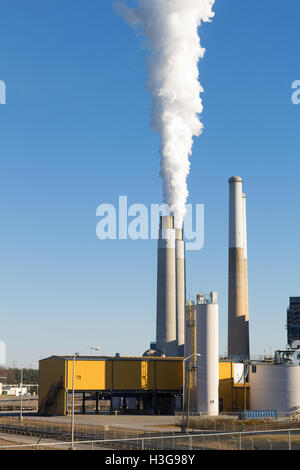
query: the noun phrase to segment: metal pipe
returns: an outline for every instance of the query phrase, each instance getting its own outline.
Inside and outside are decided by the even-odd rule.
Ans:
[[[78,353],[75,353],[73,357],[73,368],[72,387],[72,411],[71,430],[71,448],[73,451],[74,447],[74,423],[75,425],[74,415],[75,403],[74,405],[75,393],[74,389],[75,385],[75,359],[77,354],[78,356]]]

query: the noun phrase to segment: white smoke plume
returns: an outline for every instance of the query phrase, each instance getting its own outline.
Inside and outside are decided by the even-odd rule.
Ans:
[[[175,216],[176,226],[181,226],[186,212],[185,204],[188,196],[187,179],[190,169],[190,163],[189,158],[192,153],[193,137],[201,134],[203,127],[200,118],[203,108],[200,94],[204,91],[199,81],[198,61],[204,56],[205,50],[201,47],[198,29],[202,22],[208,22],[213,18],[214,14],[212,10],[215,0],[135,0],[135,6],[131,8],[126,4],[118,2],[115,5],[118,11],[130,25],[139,30],[147,39],[147,43],[150,53],[148,59],[148,81],[147,86],[152,96],[151,125],[159,134],[161,138],[161,175],[163,182],[164,202],[168,204]]]

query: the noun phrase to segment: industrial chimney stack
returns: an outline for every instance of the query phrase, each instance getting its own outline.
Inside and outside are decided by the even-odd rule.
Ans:
[[[249,357],[248,290],[247,267],[247,249],[246,226],[246,200],[242,192],[242,179],[237,176],[229,178],[229,268],[228,291],[228,353],[229,357],[244,359]]]
[[[174,216],[162,216],[160,219],[160,224],[158,246],[157,288],[157,310],[156,333],[156,349],[165,351],[166,356],[177,356],[178,350],[176,336],[176,272],[175,241]]]
[[[177,342],[178,351],[177,354],[179,356],[184,356],[185,331],[185,298],[186,294],[185,289],[185,248],[183,238],[183,229],[176,229],[176,320]]]

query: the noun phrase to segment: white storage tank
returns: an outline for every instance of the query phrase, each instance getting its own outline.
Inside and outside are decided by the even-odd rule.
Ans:
[[[250,365],[250,410],[256,410],[273,409],[281,413],[291,413],[300,407],[300,364],[266,364],[260,363]]]
[[[219,336],[218,303],[205,303],[203,304],[197,304],[197,353],[201,355],[198,359],[197,364],[197,410],[205,415],[216,416],[219,412]]]

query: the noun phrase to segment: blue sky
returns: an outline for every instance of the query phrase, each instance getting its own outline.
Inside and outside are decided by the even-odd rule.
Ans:
[[[146,89],[146,51],[141,47],[142,42],[114,11],[110,0],[26,0],[1,0],[0,38],[1,44],[0,78],[7,84],[7,104],[0,106],[0,207],[1,218],[0,247],[0,291],[1,339],[6,342],[8,364],[26,365],[52,354],[70,354],[93,345],[101,346],[103,354],[140,355],[155,338],[156,276],[156,241],[99,241],[96,237],[96,209],[99,203],[117,203],[119,195],[127,195],[129,203],[161,203],[162,187],[159,175],[158,136],[151,131],[149,124],[150,97]],[[205,203],[205,245],[202,251],[187,253],[187,291],[193,296],[199,291],[219,290],[220,296],[220,350],[226,351],[227,325],[228,178],[232,175],[242,175],[248,198],[248,238],[251,354],[261,354],[270,348],[284,347],[286,343],[286,310],[290,296],[300,295],[299,151],[300,107],[291,103],[291,83],[300,78],[299,55],[299,25],[300,5],[298,0],[290,0],[284,3],[278,0],[216,0],[214,21],[201,27],[200,35],[207,54],[199,65],[201,83],[205,90],[203,119],[205,130],[195,142],[189,179],[190,203]]]

